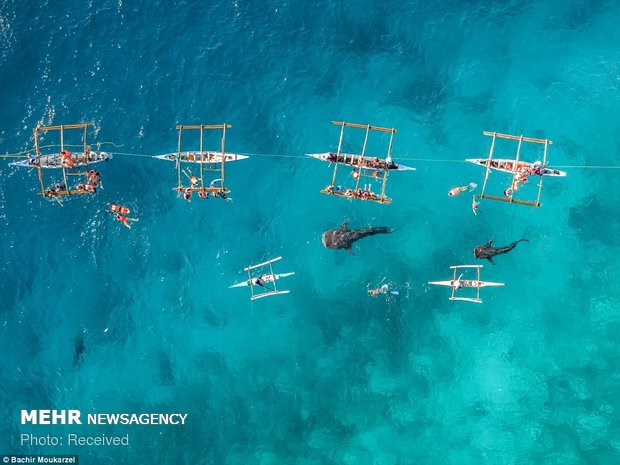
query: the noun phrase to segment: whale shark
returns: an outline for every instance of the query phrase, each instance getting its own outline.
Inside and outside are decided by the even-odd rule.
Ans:
[[[524,241],[529,241],[526,239],[521,239],[511,243],[507,246],[503,247],[496,247],[498,248],[492,246],[493,238],[486,243],[487,244],[476,246],[473,251],[475,258],[480,259],[485,259],[489,260],[493,265],[494,263],[492,258],[497,255],[507,253],[514,249],[518,243]]]
[[[393,232],[390,228],[382,226],[378,227],[371,227],[356,229],[349,229],[348,225],[348,221],[345,220],[339,228],[329,230],[324,232],[322,236],[322,243],[326,248],[335,249],[345,249],[350,252],[352,252],[351,247],[353,243],[365,237],[380,234],[385,234]]]

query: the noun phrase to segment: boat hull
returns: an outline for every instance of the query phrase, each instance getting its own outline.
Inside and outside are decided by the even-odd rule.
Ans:
[[[339,158],[347,161],[338,161],[338,163],[356,167],[359,166],[360,155],[340,153]],[[336,153],[330,152],[325,153],[307,154],[307,156],[326,162],[333,163],[336,159]],[[386,168],[391,171],[393,170],[402,171],[416,170],[416,168],[394,163],[393,163]],[[369,165],[363,167],[371,169],[373,168],[383,169],[382,165],[375,167]],[[364,160],[374,160],[374,157],[364,157]]]
[[[176,162],[178,158],[181,163],[194,163],[198,164],[203,163],[222,163],[222,152],[213,152],[209,151],[203,152],[202,157],[200,152],[190,152],[188,151],[180,153],[180,159],[178,153],[172,153],[154,156],[154,158],[175,162]],[[237,161],[249,158],[249,156],[231,153],[226,153],[225,162],[230,162]]]
[[[515,160],[505,159],[492,159],[489,166],[491,169],[508,173],[512,173],[515,171],[514,166]],[[561,177],[566,177],[566,172],[550,168],[543,168],[540,174],[535,174],[540,176]],[[476,158],[478,159],[466,159],[466,161],[480,166],[486,167],[487,165],[488,159]],[[519,161],[517,167],[517,172],[525,168],[531,168],[534,163]]]
[[[284,278],[289,276],[294,275],[294,272],[290,272],[288,273],[284,273],[265,276],[268,278],[264,280],[263,283],[266,284],[273,282],[276,280]],[[251,286],[256,284],[252,284],[252,280],[248,280],[232,285],[231,284],[230,288],[245,287]]]
[[[473,280],[470,282],[474,285],[469,286],[469,285],[462,287],[464,288],[493,287],[500,286],[504,286],[504,283],[491,282],[477,281]],[[445,286],[450,287],[454,287],[454,280],[447,280],[445,281],[439,281],[429,282],[429,284],[434,285]],[[468,280],[461,280],[461,284],[462,283]]]
[[[104,152],[98,152],[92,151],[88,153],[88,157],[87,161],[83,153],[73,153],[71,157],[73,164],[70,168],[74,168],[91,164],[107,161],[112,158],[111,154]],[[62,162],[62,158],[60,154],[55,154],[53,155],[45,155],[40,157],[40,162],[41,168],[50,169],[59,169],[63,167]],[[35,159],[27,159],[9,163],[10,166],[34,168],[38,166]]]

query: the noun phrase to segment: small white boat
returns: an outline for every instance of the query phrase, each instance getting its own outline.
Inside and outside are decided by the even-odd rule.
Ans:
[[[456,280],[437,281],[429,282],[429,284],[442,286],[453,287],[459,286],[461,288],[476,288],[498,286],[504,286],[504,283],[493,282],[489,282],[474,280],[468,280],[460,279],[455,281]]]
[[[251,292],[251,299],[252,301],[266,297],[276,295],[288,294],[290,290],[278,290],[276,283],[277,280],[296,274],[292,272],[277,274],[273,272],[273,263],[283,259],[281,256],[268,260],[264,262],[249,266],[244,268],[248,276],[248,280],[234,284],[229,288],[245,287],[249,287]],[[263,267],[267,268],[266,272],[257,276],[252,274],[252,271]]]
[[[265,274],[260,276],[256,278],[252,278],[248,280],[232,285],[228,288],[233,288],[260,285],[257,281],[260,277],[260,283],[262,284],[271,283],[275,281],[295,274],[294,272],[287,272],[289,273],[271,274]]]
[[[74,152],[71,154],[72,168],[83,166],[87,164],[93,164],[112,159],[112,155],[106,152],[89,151],[87,159],[83,152],[79,153]],[[59,154],[54,154],[52,155],[42,155],[39,160],[41,168],[54,169],[59,169],[63,167],[63,157]],[[38,165],[36,158],[29,158],[27,159],[9,163],[10,166],[36,168]]]
[[[155,156],[154,158],[176,162],[178,160],[183,163],[222,163],[222,152],[205,151],[201,152],[197,151],[185,151],[178,153],[171,153]],[[249,156],[232,153],[226,153],[224,162],[230,162],[237,161],[249,158]]]
[[[368,169],[383,169],[405,171],[412,170],[416,170],[416,168],[395,163],[390,160],[389,164],[386,160],[375,157],[368,157],[355,154],[350,154],[342,153],[338,154],[334,152],[307,154],[305,155],[325,162],[345,164],[356,167],[361,166]]]
[[[548,176],[557,177],[565,177],[567,172],[541,166],[539,167],[534,166],[534,163],[519,161],[516,168],[516,172],[524,173],[528,175]],[[477,158],[475,159],[466,159],[467,162],[490,168],[494,170],[510,173],[515,173],[515,160],[507,159],[491,159],[490,162],[488,158]]]
[[[504,283],[491,282],[487,282],[480,280],[480,271],[483,266],[481,265],[459,265],[450,267],[453,271],[453,278],[450,280],[437,281],[429,282],[429,284],[450,287],[452,290],[451,296],[448,300],[459,301],[464,301],[478,303],[482,303],[480,296],[480,289],[483,287],[504,286]],[[472,288],[476,290],[476,294],[475,297],[456,297],[456,293],[459,289]],[[476,274],[476,279],[462,279],[463,274],[459,275],[457,279],[457,272],[467,269],[474,269]]]

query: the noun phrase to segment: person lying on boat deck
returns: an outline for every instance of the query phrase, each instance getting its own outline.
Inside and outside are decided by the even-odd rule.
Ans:
[[[253,284],[265,288],[264,284],[267,280],[268,276],[269,275],[263,274],[254,279],[254,280]]]
[[[183,198],[189,202],[191,202],[191,198],[192,194],[191,188],[186,188],[183,194]]]
[[[191,173],[191,171],[187,170],[187,172],[184,168],[183,172],[188,178],[192,187],[194,187],[199,184],[197,183],[199,182],[198,178]]]

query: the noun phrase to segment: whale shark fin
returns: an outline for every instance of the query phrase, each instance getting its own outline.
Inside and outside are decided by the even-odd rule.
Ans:
[[[348,252],[353,255],[356,255],[353,252],[352,248],[353,247],[349,246],[347,247],[346,248],[347,252]]]
[[[343,223],[340,228],[340,229],[344,231],[348,231],[349,230],[348,225],[348,219],[345,219],[343,222]]]
[[[491,264],[495,265],[494,261],[493,261],[492,257],[489,256],[488,258],[487,256],[487,260],[491,262]]]
[[[486,246],[492,246],[493,240],[495,239],[490,239],[486,244]]]

